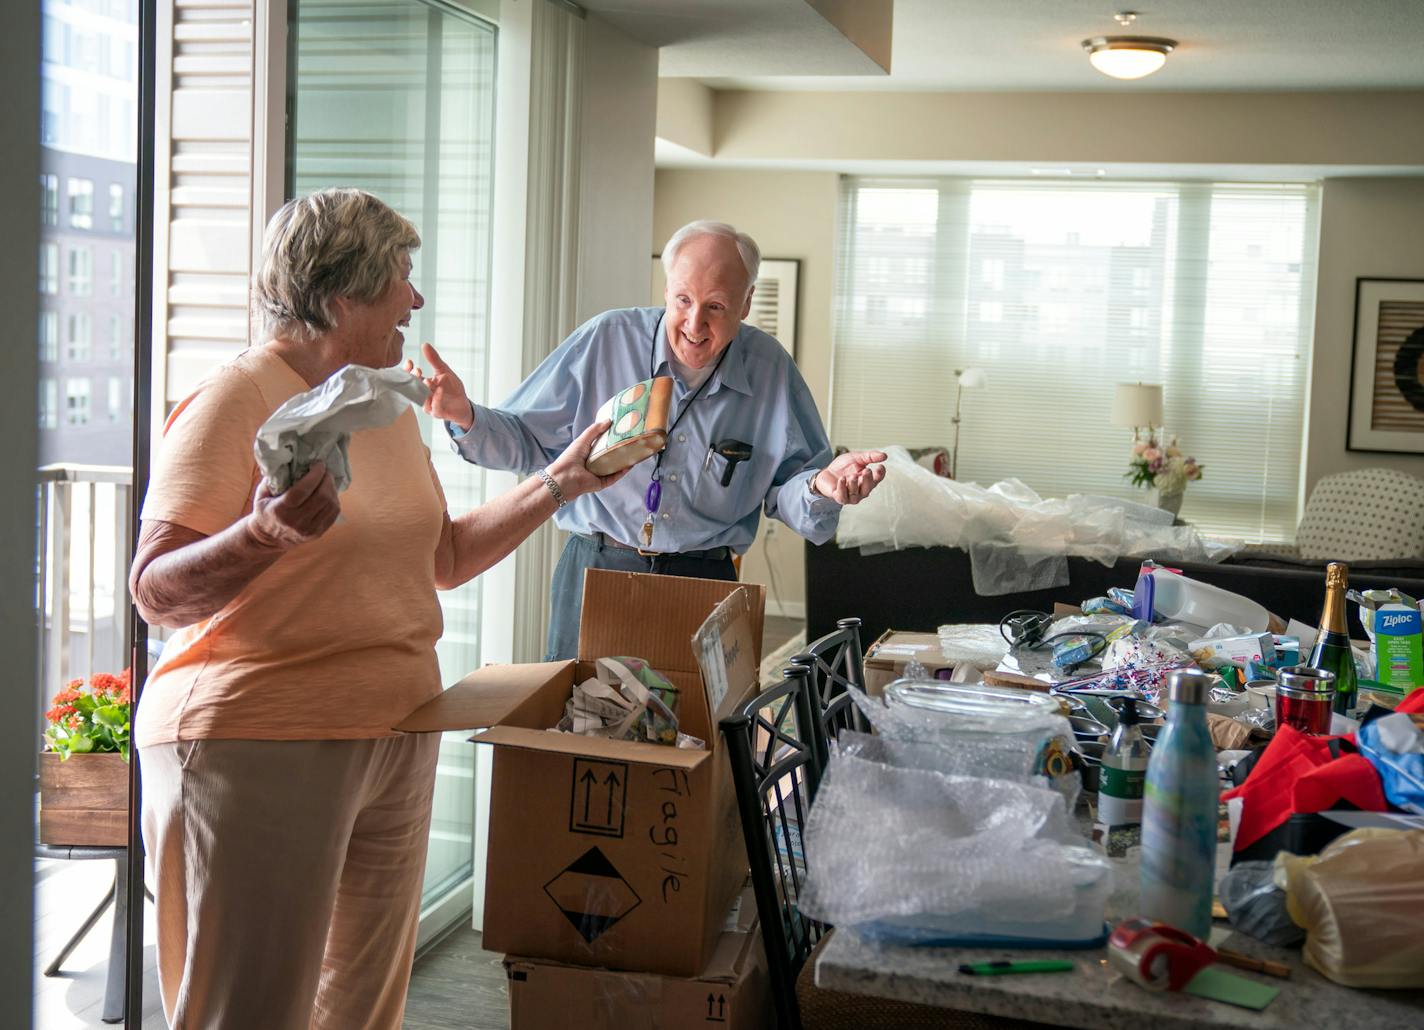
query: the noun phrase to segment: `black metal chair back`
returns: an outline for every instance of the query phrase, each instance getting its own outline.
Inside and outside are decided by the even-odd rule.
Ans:
[[[817,729],[817,748],[820,768],[824,770],[829,760],[829,741],[838,737],[841,730],[846,728],[870,733],[870,726],[864,715],[854,704],[851,691],[865,691],[858,617],[838,620],[836,631],[821,637],[791,659],[791,663],[807,667],[812,701],[819,714]]]
[[[821,772],[816,743],[819,721],[814,714],[808,687],[808,669],[794,664],[784,670],[784,680],[740,704],[735,712],[719,722],[726,740],[771,982],[775,1012],[781,1030],[801,1030],[800,1014],[796,996],[796,978],[817,941],[829,929],[800,913],[798,902],[806,870],[801,834]]]

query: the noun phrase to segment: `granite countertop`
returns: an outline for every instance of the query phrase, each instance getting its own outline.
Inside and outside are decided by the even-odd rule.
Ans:
[[[1271,947],[1217,922],[1209,943],[1256,957],[1286,962],[1293,973],[1288,980],[1226,967],[1239,976],[1281,987],[1281,993],[1260,1012],[1179,993],[1147,991],[1107,966],[1106,949],[1074,950],[931,949],[880,945],[860,938],[852,929],[837,929],[822,949],[815,970],[815,984],[824,988],[1023,1019],[1052,1025],[1103,1030],[1199,1030],[1206,1027],[1299,1030],[1306,1027],[1338,1026],[1374,1030],[1420,1030],[1424,1025],[1424,990],[1359,990],[1337,985],[1304,965],[1300,950]],[[1066,959],[1074,962],[1074,972],[980,977],[958,973],[959,964],[1007,959]],[[1106,912],[1113,922],[1134,913],[1138,870],[1135,863],[1114,861],[1115,887]]]

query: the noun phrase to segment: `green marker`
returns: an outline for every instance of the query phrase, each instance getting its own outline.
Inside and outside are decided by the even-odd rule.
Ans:
[[[1025,973],[1068,972],[1075,968],[1073,962],[1066,960],[1029,960],[1021,961],[1000,960],[987,962],[959,965],[958,970],[963,974],[986,976]]]

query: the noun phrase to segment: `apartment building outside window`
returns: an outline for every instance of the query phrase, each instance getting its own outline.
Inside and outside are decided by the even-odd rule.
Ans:
[[[57,381],[51,378],[44,378],[40,383],[38,411],[39,427],[43,429],[57,429]]]
[[[124,281],[123,272],[124,264],[123,255],[117,251],[111,254],[110,292],[112,296],[119,297],[124,293]]]
[[[70,378],[66,383],[66,423],[74,426],[87,425],[90,420],[90,399],[91,383],[89,378]]]
[[[41,190],[41,204],[42,224],[46,226],[59,226],[59,193],[58,176],[53,174],[41,174],[39,178]]]
[[[124,207],[125,203],[124,188],[121,184],[111,183],[109,187],[109,216],[111,229],[116,232],[122,232],[124,228]]]
[[[89,296],[92,292],[93,249],[86,245],[71,247],[68,253],[68,279],[67,288],[69,293],[75,296]]]
[[[41,244],[39,252],[39,264],[38,289],[41,294],[58,294],[59,247],[57,243],[46,242]]]
[[[59,316],[57,311],[43,311],[40,315],[38,326],[38,339],[39,361],[53,363],[58,360],[58,324]]]
[[[67,319],[66,350],[66,361],[88,361],[91,353],[91,318],[89,312],[72,312]]]
[[[108,380],[108,418],[110,422],[118,422],[124,414],[124,408],[122,402],[122,383],[120,379],[111,376]]]
[[[93,227],[94,184],[92,180],[80,178],[69,178],[68,183],[69,215],[70,227],[88,229]]]

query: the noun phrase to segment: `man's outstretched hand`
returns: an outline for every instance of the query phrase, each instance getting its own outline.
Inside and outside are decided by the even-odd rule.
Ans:
[[[415,376],[431,391],[424,403],[424,410],[436,418],[454,423],[467,433],[474,426],[474,411],[460,378],[442,359],[434,347],[425,342],[422,346],[423,361],[433,369],[428,378],[421,367],[407,359],[404,365],[405,370]]]
[[[882,451],[860,451],[846,453],[836,458],[824,469],[819,472],[813,481],[814,491],[843,505],[859,504],[883,479],[885,474],[884,462],[888,456]]]

